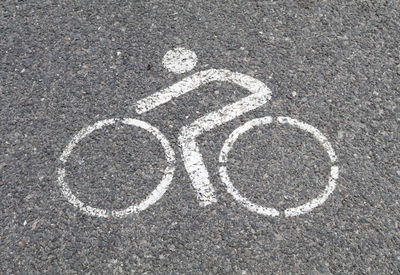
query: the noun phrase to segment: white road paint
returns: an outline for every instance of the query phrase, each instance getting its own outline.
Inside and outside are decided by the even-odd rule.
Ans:
[[[178,139],[182,149],[182,154],[185,167],[191,179],[201,205],[205,206],[217,201],[214,189],[210,182],[208,172],[197,144],[196,138],[205,132],[213,129],[267,103],[271,98],[272,93],[264,83],[250,76],[224,69],[211,69],[195,73],[164,89],[138,101],[134,106],[138,114],[143,114],[171,100],[194,90],[205,84],[217,81],[233,83],[248,90],[252,94],[240,100],[208,114],[196,120],[188,126],[182,128]],[[175,159],[174,152],[165,136],[157,129],[145,122],[127,117],[126,119],[110,119],[97,122],[93,125],[85,128],[75,135],[62,154],[60,160],[65,164],[74,147],[89,134],[105,126],[113,124],[117,121],[144,129],[156,136],[165,150],[168,165],[164,171],[164,175],[160,183],[145,200],[140,203],[119,211],[111,211],[103,209],[94,208],[83,203],[73,194],[65,181],[65,168],[58,168],[58,182],[64,195],[70,203],[77,207],[87,214],[100,217],[124,217],[130,214],[142,211],[159,200],[166,191],[173,178]],[[220,174],[222,181],[227,185],[227,190],[233,197],[250,210],[263,215],[278,216],[279,212],[273,208],[266,208],[255,204],[241,196],[230,180],[225,166],[229,152],[239,136],[254,127],[270,123],[274,120],[270,117],[255,119],[246,123],[235,130],[225,142],[220,155]],[[197,62],[196,54],[192,51],[182,48],[177,48],[167,52],[163,59],[163,64],[169,71],[179,74],[187,72],[193,69]],[[321,195],[307,203],[298,207],[284,210],[285,216],[295,216],[308,212],[325,201],[335,188],[335,181],[338,176],[338,166],[332,166],[328,185]],[[332,164],[337,160],[331,145],[321,132],[307,124],[288,117],[278,117],[277,122],[282,123],[287,123],[313,134],[316,139],[320,142],[328,153]]]
[[[210,182],[208,173],[201,154],[195,139],[197,137],[203,133],[223,124],[245,113],[255,109],[265,104],[270,99],[269,90],[263,90],[265,91],[258,92],[243,99],[227,106],[217,111],[208,114],[195,121],[190,125],[182,128],[179,138],[179,140],[182,150],[185,167],[192,181],[193,186],[197,192],[197,196],[200,201],[202,206],[206,206],[217,201],[214,189]]]
[[[267,94],[270,98],[272,93],[264,83],[250,76],[224,69],[210,69],[195,73],[172,85],[143,99],[139,100],[135,105],[136,113],[143,114],[159,106],[168,102],[172,99],[183,95],[198,88],[203,85],[216,81],[233,83],[238,85],[247,89],[252,93],[263,92]]]
[[[328,181],[328,185],[326,186],[324,191],[319,196],[304,204],[297,207],[286,209],[284,212],[285,216],[288,217],[295,216],[310,212],[311,211],[316,207],[324,203],[328,198],[331,193],[335,190],[336,186],[336,181],[338,178],[339,173],[339,169],[338,166],[334,165],[332,167],[331,165],[330,176]]]
[[[185,167],[187,171],[192,182],[192,185],[197,192],[197,198],[200,202],[200,206],[206,206],[211,204],[217,202],[217,201],[214,189],[210,182],[208,172],[203,160],[202,156],[196,142],[194,138],[185,135],[179,137],[179,141],[181,145],[184,162]]]
[[[223,145],[219,158],[221,165],[219,172],[222,182],[227,186],[227,192],[231,194],[236,200],[251,211],[268,216],[278,216],[280,212],[273,208],[267,208],[253,203],[245,197],[241,196],[237,189],[234,186],[228,175],[226,165],[229,153],[239,136],[255,127],[272,123],[273,121],[272,117],[267,116],[262,118],[257,118],[250,121],[239,127],[233,131]],[[324,203],[335,189],[339,171],[338,166],[332,165],[329,180],[323,192],[319,196],[304,204],[297,207],[291,208],[284,210],[284,215],[288,217],[300,215],[309,212],[316,207]],[[332,147],[325,136],[317,129],[310,125],[288,117],[278,117],[276,122],[283,124],[289,124],[307,132],[311,133],[324,148],[327,152],[332,164],[336,162],[336,156]]]
[[[205,84],[218,81],[232,83],[249,90],[252,94],[244,98],[217,111],[208,114],[200,118],[187,127],[183,127],[179,136],[179,140],[182,150],[185,167],[192,181],[192,185],[197,192],[197,197],[200,201],[200,205],[205,206],[217,201],[214,189],[210,182],[208,172],[199,149],[195,140],[201,134],[236,118],[241,115],[257,108],[265,104],[271,97],[272,93],[264,83],[250,76],[224,69],[211,69],[195,73],[189,76],[167,88],[153,94],[137,102],[135,106],[138,113],[141,114],[149,111],[176,98],[196,89]]]
[[[187,72],[193,69],[195,66],[197,62],[197,57],[194,51],[179,47],[169,51],[164,55],[163,61],[162,61],[165,68],[174,73],[179,74]]]
[[[310,133],[322,144],[324,148],[327,152],[332,163],[334,163],[337,159],[334,151],[331,145],[328,140],[319,130],[314,127],[310,125],[291,118],[289,117],[278,117],[277,119],[279,123],[283,124],[287,123],[288,124],[299,128],[300,129]]]
[[[205,84],[218,81],[233,83],[246,89],[253,94],[244,98],[217,111],[208,114],[198,119],[190,125],[182,128],[179,139],[182,150],[185,167],[192,181],[192,185],[197,192],[197,197],[203,207],[217,201],[213,187],[210,182],[208,172],[199,149],[195,140],[201,134],[236,118],[241,115],[257,108],[265,104],[271,97],[272,93],[264,83],[250,76],[224,69],[211,69],[195,73],[187,77],[173,85],[138,101],[135,106],[137,112],[140,114],[147,112],[159,106],[168,102],[174,98],[181,96],[196,89]],[[170,60],[170,57],[178,53],[167,53],[164,60]],[[174,66],[179,66],[173,62]],[[182,48],[179,52],[182,53]]]
[[[118,121],[124,124],[139,127],[151,133],[158,139],[165,151],[166,159],[168,164],[164,171],[163,177],[155,189],[141,202],[122,210],[112,211],[93,207],[86,205],[74,195],[65,180],[65,168],[63,167],[58,169],[58,183],[65,198],[73,205],[88,215],[100,217],[124,217],[133,213],[137,213],[145,209],[160,199],[169,187],[173,177],[175,166],[175,154],[171,146],[166,138],[158,129],[143,121],[130,118],[126,118],[122,119],[110,119],[99,121],[94,124],[83,129],[75,135],[62,154],[60,159],[64,165],[75,146],[87,136],[93,132],[106,126],[114,124]]]
[[[272,123],[272,117],[265,117],[263,118],[258,118],[254,119],[235,129],[224,143],[219,158],[220,163],[222,164],[219,171],[222,182],[227,186],[227,192],[231,194],[236,200],[251,211],[255,212],[262,215],[271,216],[279,216],[279,211],[273,208],[269,208],[263,207],[253,203],[245,197],[241,196],[239,192],[233,185],[228,175],[226,164],[229,153],[238,137],[242,134],[246,132],[256,126]]]

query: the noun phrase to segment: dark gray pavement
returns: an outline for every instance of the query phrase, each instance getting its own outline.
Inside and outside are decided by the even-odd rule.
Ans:
[[[4,1],[0,3],[0,274],[132,274],[136,273],[191,274],[205,273],[250,274],[399,274],[400,266],[400,1],[308,1],[206,1]],[[262,216],[248,211],[230,196],[218,176],[218,153],[224,141],[232,130],[253,118],[268,115],[293,117],[313,125],[327,136],[338,156],[340,172],[337,188],[324,204],[308,214],[291,218]],[[170,141],[177,155],[177,168],[171,187],[157,203],[139,214],[121,219],[98,218],[85,215],[64,198],[57,184],[57,169],[62,150],[79,130],[100,120],[115,117],[130,117],[145,120],[160,129]],[[240,192],[257,203],[283,209],[301,204],[320,193],[327,181],[329,167],[326,155],[310,136],[288,127],[272,125],[255,129],[238,140],[231,153],[228,168],[232,179]],[[166,162],[159,144],[144,131],[119,125],[96,133],[75,148],[67,167],[67,180],[81,200],[97,207],[120,209],[144,198],[157,185]],[[165,52],[179,46],[195,51],[199,60],[194,72],[210,68],[223,68],[253,76],[266,84],[273,91],[272,99],[262,107],[201,136],[200,144],[219,203],[200,208],[190,180],[184,168],[177,138],[180,128],[207,113],[244,97],[248,92],[231,84],[219,83],[210,84],[143,115],[136,115],[133,104],[138,100],[176,82],[191,73],[176,75],[163,69],[162,60]]]

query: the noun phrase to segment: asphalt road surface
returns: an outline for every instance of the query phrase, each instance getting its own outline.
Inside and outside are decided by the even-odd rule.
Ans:
[[[205,1],[1,1],[0,9],[0,274],[140,274],[211,274],[400,274],[400,264],[400,1]],[[272,95],[266,103],[195,137],[208,174],[196,173],[197,163],[186,164],[179,136],[183,127],[212,112],[226,116],[224,106],[238,102],[251,94],[248,89],[228,81],[200,81],[195,89],[142,114],[137,113],[137,101],[167,88],[196,73],[212,69],[223,69],[249,76],[268,87]],[[312,126],[328,139],[337,157],[338,175],[335,188],[329,196],[309,212],[294,216],[285,216],[285,210],[307,203],[327,190],[332,163],[325,149],[311,133],[292,125],[278,123],[276,117],[291,117]],[[229,152],[226,167],[230,180],[238,193],[256,205],[276,209],[278,216],[259,214],[229,193],[220,176],[219,152],[232,131],[253,119],[270,116],[274,122],[252,128],[238,137]],[[117,216],[118,211],[143,202],[162,180],[170,163],[158,138],[145,129],[124,123],[123,117],[147,122],[162,132],[175,156],[174,176],[162,197],[144,210]],[[92,132],[76,143],[66,161],[62,161],[62,154],[75,135],[81,130],[109,118],[115,122]],[[214,191],[214,203],[201,207],[194,179],[196,175],[208,180]],[[177,68],[165,61],[166,52],[182,47],[198,58],[186,57]],[[63,181],[69,189],[69,198],[60,181],[60,168],[65,170]],[[87,206],[108,211],[89,213]],[[71,195],[86,206],[73,205]]]

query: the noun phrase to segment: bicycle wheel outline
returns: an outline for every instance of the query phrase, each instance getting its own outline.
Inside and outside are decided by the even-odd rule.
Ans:
[[[320,206],[327,200],[329,196],[336,188],[336,181],[338,177],[339,169],[337,165],[334,165],[337,159],[336,155],[331,145],[326,137],[316,128],[308,124],[289,117],[277,117],[278,123],[284,124],[286,123],[312,134],[324,148],[328,154],[330,161],[332,164],[328,181],[328,183],[325,187],[324,191],[315,198],[299,206],[285,209],[284,212],[285,217],[296,216],[310,212],[316,207]],[[260,118],[256,118],[240,126],[233,131],[225,141],[221,150],[219,158],[220,166],[219,172],[222,182],[227,186],[227,192],[233,196],[238,202],[251,211],[266,216],[279,216],[279,211],[274,208],[268,208],[255,204],[245,197],[241,196],[238,190],[234,186],[229,177],[226,166],[228,158],[228,155],[234,144],[239,137],[241,135],[255,127],[272,123],[274,119],[270,116]]]
[[[69,156],[74,148],[80,141],[93,132],[107,126],[112,125],[119,121],[124,124],[141,128],[154,135],[161,144],[164,149],[165,155],[167,162],[167,166],[164,170],[164,174],[160,182],[152,192],[143,200],[139,203],[131,205],[125,209],[119,210],[109,210],[92,207],[90,205],[86,205],[75,196],[64,179],[65,177],[65,167],[58,168],[58,181],[62,194],[69,202],[87,215],[107,218],[112,217],[116,217],[121,218],[144,210],[159,200],[167,190],[173,178],[175,167],[175,153],[166,137],[158,129],[146,122],[131,118],[124,118],[122,119],[116,118],[98,121],[90,126],[84,128],[75,135],[64,150],[59,160],[65,165]]]

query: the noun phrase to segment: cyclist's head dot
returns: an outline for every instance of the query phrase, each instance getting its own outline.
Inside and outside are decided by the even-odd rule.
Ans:
[[[169,51],[164,55],[163,62],[164,67],[168,70],[174,73],[179,74],[187,72],[191,70],[195,67],[197,62],[197,58],[196,54],[192,51],[180,47]]]

